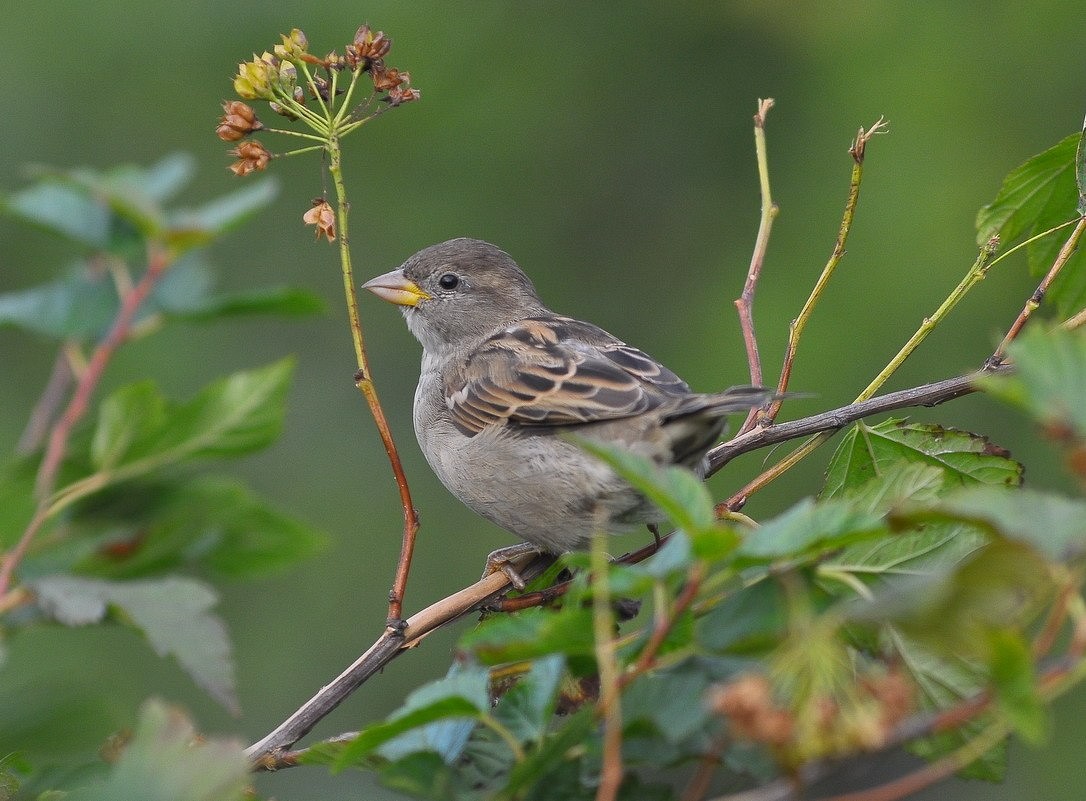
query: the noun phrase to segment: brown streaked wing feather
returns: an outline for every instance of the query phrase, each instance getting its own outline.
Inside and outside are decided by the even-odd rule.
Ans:
[[[457,428],[470,437],[489,425],[508,423],[532,426],[564,426],[626,417],[657,407],[661,402],[688,394],[689,387],[673,373],[637,349],[629,347],[597,327],[568,318],[528,318],[490,337],[447,377],[446,400]]]

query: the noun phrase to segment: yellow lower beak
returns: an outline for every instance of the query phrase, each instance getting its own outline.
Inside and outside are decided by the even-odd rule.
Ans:
[[[397,269],[374,278],[363,284],[363,288],[369,290],[378,297],[388,302],[401,306],[412,307],[416,306],[422,301],[430,299],[429,295],[416,284],[405,277],[402,270]]]

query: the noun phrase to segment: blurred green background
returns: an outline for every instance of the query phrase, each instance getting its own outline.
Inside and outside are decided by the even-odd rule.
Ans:
[[[759,205],[751,123],[757,97],[775,97],[768,133],[774,196],[780,206],[755,312],[767,373],[778,370],[787,328],[831,250],[847,188],[850,139],[884,114],[892,132],[873,141],[850,250],[802,342],[792,387],[818,396],[789,403],[785,416],[797,417],[849,401],[956,283],[975,257],[973,217],[1013,167],[1080,127],[1086,93],[1086,6],[1079,0],[920,2],[583,3],[579,2],[161,3],[40,1],[6,5],[1,189],[20,187],[27,163],[105,167],[122,162],[149,164],[178,149],[196,154],[202,169],[184,199],[193,204],[235,187],[225,147],[212,133],[236,65],[295,26],[305,29],[313,52],[342,48],[362,21],[394,37],[389,64],[410,71],[423,101],[387,115],[349,141],[345,169],[353,200],[352,241],[359,280],[392,268],[424,245],[462,234],[492,240],[515,256],[556,310],[593,321],[654,354],[705,392],[747,379],[734,310],[757,226]],[[319,319],[180,325],[124,351],[110,369],[106,389],[149,374],[179,398],[220,374],[297,353],[298,371],[282,442],[239,468],[257,490],[332,534],[325,554],[278,578],[223,587],[222,612],[236,644],[243,717],[233,721],[128,631],[37,629],[12,640],[0,685],[0,750],[53,722],[26,718],[27,699],[79,700],[114,728],[131,722],[138,701],[153,693],[186,704],[205,730],[258,738],[356,657],[379,632],[399,546],[400,510],[383,452],[356,389],[335,251],[301,226],[301,216],[324,185],[315,157],[272,164],[283,190],[273,208],[217,246],[212,254],[225,288],[286,282],[310,287],[328,300],[330,313]],[[360,299],[376,374],[424,521],[405,606],[411,612],[475,579],[487,552],[512,540],[453,501],[430,473],[414,445],[409,412],[420,352],[395,310],[368,296]],[[1036,284],[1020,259],[1002,263],[896,377],[890,390],[949,376],[980,365]],[[1015,747],[1006,785],[959,784],[952,791],[960,799],[1081,799],[1080,748],[1086,692],[1061,702],[1051,743],[1042,753]],[[317,730],[325,737],[383,716],[415,685],[445,673],[456,628],[437,634],[365,686]],[[5,329],[0,332],[0,447],[9,452],[53,363],[53,343]],[[971,398],[912,415],[985,433],[1026,462],[1032,485],[1064,486],[1060,470],[1023,420],[984,398]],[[51,279],[72,251],[0,218],[0,292]],[[365,777],[298,768],[259,779],[262,793],[289,800],[390,796]],[[817,490],[828,450],[753,499],[748,512],[769,515]],[[106,732],[69,721],[67,738],[40,744],[44,754],[93,749]],[[720,497],[757,471],[764,456],[754,454],[712,480]],[[924,797],[945,799],[945,785]]]

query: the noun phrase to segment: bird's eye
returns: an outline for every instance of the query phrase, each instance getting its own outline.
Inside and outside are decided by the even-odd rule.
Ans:
[[[460,281],[459,277],[453,273],[446,273],[439,277],[438,283],[443,289],[450,290],[454,289],[459,285]]]

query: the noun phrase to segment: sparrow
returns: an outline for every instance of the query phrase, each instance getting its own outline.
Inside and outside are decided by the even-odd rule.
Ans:
[[[553,554],[585,548],[595,532],[620,533],[645,524],[654,532],[664,515],[606,465],[563,434],[617,444],[660,465],[681,465],[704,477],[707,451],[723,434],[726,414],[758,406],[773,396],[769,389],[743,386],[711,394],[696,394],[673,371],[597,326],[552,312],[541,300],[529,278],[506,252],[484,241],[458,237],[412,254],[400,268],[369,280],[363,288],[401,308],[409,329],[422,345],[421,371],[413,406],[414,429],[424,457],[446,488],[468,507],[529,544],[495,551],[488,563],[492,569],[528,548]]]

